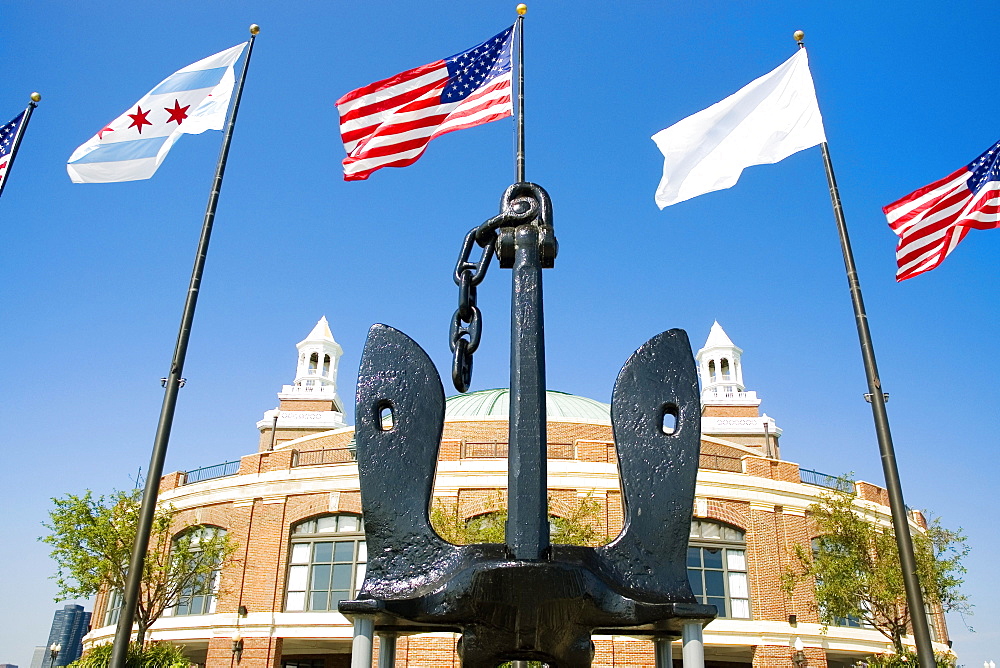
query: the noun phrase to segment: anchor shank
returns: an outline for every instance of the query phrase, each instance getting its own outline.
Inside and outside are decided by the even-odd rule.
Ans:
[[[514,233],[514,258],[512,286],[510,409],[508,461],[508,516],[505,542],[516,559],[541,560],[549,547],[549,533],[547,505],[546,410],[543,307],[539,228],[534,223],[518,226]]]

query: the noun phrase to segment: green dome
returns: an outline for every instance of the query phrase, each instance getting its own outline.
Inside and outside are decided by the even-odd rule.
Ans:
[[[482,419],[509,419],[509,389],[504,388],[478,391],[446,398],[446,411],[445,420]],[[580,421],[610,424],[610,405],[588,398],[550,390],[546,392],[547,416],[549,420],[563,420]]]

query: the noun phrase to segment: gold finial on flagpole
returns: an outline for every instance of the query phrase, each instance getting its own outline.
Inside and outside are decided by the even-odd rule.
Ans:
[[[793,38],[798,44],[800,48],[804,47],[803,38],[804,40],[804,32],[801,30],[796,30],[793,34]]]
[[[32,101],[36,103],[40,101],[41,97],[40,93],[36,92],[32,92],[30,96],[31,101]]]
[[[260,31],[260,29],[259,25],[255,24],[251,24],[249,28],[249,30],[251,34],[256,36]]]
[[[516,10],[519,16],[523,16],[526,14],[527,10],[527,5],[523,3],[517,5]]]

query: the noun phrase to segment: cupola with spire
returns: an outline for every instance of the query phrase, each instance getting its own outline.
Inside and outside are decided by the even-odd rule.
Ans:
[[[292,401],[301,399],[313,401],[329,399],[333,401],[334,410],[344,411],[337,392],[336,383],[339,360],[343,353],[341,346],[335,341],[325,316],[323,316],[305,339],[296,345],[299,354],[295,378],[292,385],[285,385],[279,395],[279,399]]]
[[[702,404],[709,402],[723,402],[730,406],[735,402],[742,405],[758,406],[760,402],[755,392],[745,392],[741,361],[743,350],[735,345],[717,321],[712,325],[706,344],[695,355],[702,386]]]
[[[769,457],[778,457],[777,441],[781,431],[769,416],[760,414],[758,409],[761,402],[755,391],[747,391],[744,382],[741,357],[744,351],[734,344],[719,323],[715,320],[704,346],[696,353],[695,358],[701,383],[702,423],[702,433],[729,443],[750,447]]]
[[[256,424],[261,434],[261,449],[266,450],[287,441],[319,431],[334,429],[346,426],[343,404],[339,396],[336,383],[339,360],[343,353],[341,346],[335,341],[327,320],[323,315],[304,340],[296,344],[298,355],[295,377],[292,384],[283,386],[278,396],[280,402],[278,408],[266,412],[263,419]]]

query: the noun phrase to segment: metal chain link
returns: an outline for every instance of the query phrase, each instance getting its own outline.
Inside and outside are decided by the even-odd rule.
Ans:
[[[453,356],[452,377],[455,388],[460,392],[467,392],[471,384],[473,356],[480,344],[482,329],[482,314],[476,303],[476,288],[484,279],[490,263],[497,251],[498,230],[503,227],[511,227],[541,218],[543,225],[551,226],[551,209],[546,195],[539,187],[529,183],[520,183],[509,186],[501,201],[501,213],[466,233],[452,279],[459,288],[458,308],[453,315],[450,328],[449,343]],[[477,244],[483,249],[479,261],[469,261],[474,248]]]
[[[476,288],[484,278],[495,251],[495,234],[491,237],[487,236],[479,262],[470,262],[469,258],[476,243],[481,228],[477,227],[472,229],[465,237],[453,277],[459,288],[459,300],[458,307],[452,318],[449,340],[450,348],[453,353],[452,378],[458,392],[466,392],[471,384],[473,355],[479,347],[481,336],[482,313],[476,304]]]

